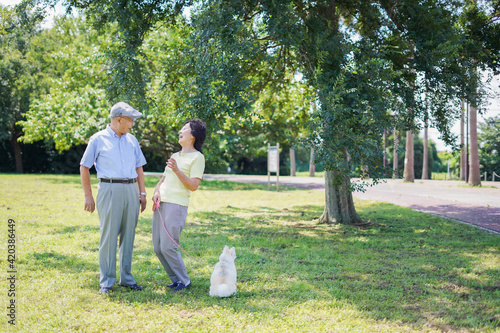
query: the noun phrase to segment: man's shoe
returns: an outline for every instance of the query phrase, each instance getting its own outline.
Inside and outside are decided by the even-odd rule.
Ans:
[[[143,287],[139,285],[136,283],[132,285],[126,285],[120,284],[120,286],[126,287],[131,289],[132,290],[139,291],[143,290]]]
[[[191,284],[185,285],[183,283],[179,282],[177,286],[175,287],[174,291],[180,291],[189,287],[190,285]]]
[[[111,291],[111,287],[101,287],[99,291],[99,293],[103,294],[107,294]]]
[[[177,287],[180,283],[180,281],[179,281],[172,283],[168,285],[167,284],[167,288],[172,288],[172,289]]]

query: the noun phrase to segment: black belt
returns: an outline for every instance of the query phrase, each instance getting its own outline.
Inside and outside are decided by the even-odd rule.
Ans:
[[[118,179],[104,178],[100,178],[100,181],[106,183],[116,183],[129,184],[136,183],[137,181],[137,179]]]

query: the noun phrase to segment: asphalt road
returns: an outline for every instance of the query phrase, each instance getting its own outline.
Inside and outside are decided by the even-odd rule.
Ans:
[[[500,182],[483,182],[481,187],[472,188],[463,182],[459,181],[417,180],[413,183],[407,183],[400,180],[389,179],[384,182],[370,187],[364,193],[354,192],[354,197],[366,200],[383,201],[421,211],[446,217],[479,227],[492,232],[500,233]],[[280,186],[292,186],[302,188],[324,190],[324,179],[319,177],[301,177],[279,176]],[[253,183],[262,183],[267,184],[268,176],[226,175],[204,175],[204,179],[209,180],[214,179]],[[276,176],[271,176],[271,183],[276,184]]]

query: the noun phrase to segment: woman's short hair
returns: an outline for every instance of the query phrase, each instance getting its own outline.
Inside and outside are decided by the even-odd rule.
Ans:
[[[184,125],[189,123],[191,130],[191,134],[195,137],[194,148],[200,152],[200,153],[204,153],[202,151],[202,146],[205,140],[206,136],[206,124],[203,120],[196,118],[185,122]]]

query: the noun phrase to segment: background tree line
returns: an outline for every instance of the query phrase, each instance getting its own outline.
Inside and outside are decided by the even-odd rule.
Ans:
[[[25,1],[12,10],[2,9],[2,99],[2,120],[8,129],[4,138],[27,143],[41,141],[60,152],[84,144],[91,134],[104,126],[110,105],[118,100],[126,100],[146,113],[135,129],[151,161],[164,160],[175,148],[176,129],[181,120],[195,116],[205,118],[210,129],[208,160],[215,170],[225,167],[229,161],[262,156],[263,142],[279,142],[284,149],[297,145],[314,148],[316,161],[326,170],[326,201],[323,222],[359,223],[349,191],[364,185],[351,182],[352,170],[362,170],[362,174],[376,181],[391,172],[391,168],[382,164],[384,149],[382,141],[386,130],[405,134],[404,178],[413,182],[415,170],[415,132],[430,125],[437,127],[446,142],[452,143],[451,123],[460,117],[459,101],[464,100],[477,108],[485,95],[477,70],[490,69],[497,74],[499,63],[499,0],[477,5],[475,1],[406,0],[350,1],[314,1],[298,0],[287,2],[264,0],[225,1],[116,1],[112,2],[67,0],[68,11],[79,10],[79,18],[61,18],[52,30],[40,31],[38,22],[44,13],[35,4],[51,6],[56,0]],[[14,156],[19,160],[19,149],[13,145]],[[190,9],[189,18],[181,15],[186,8]]]

